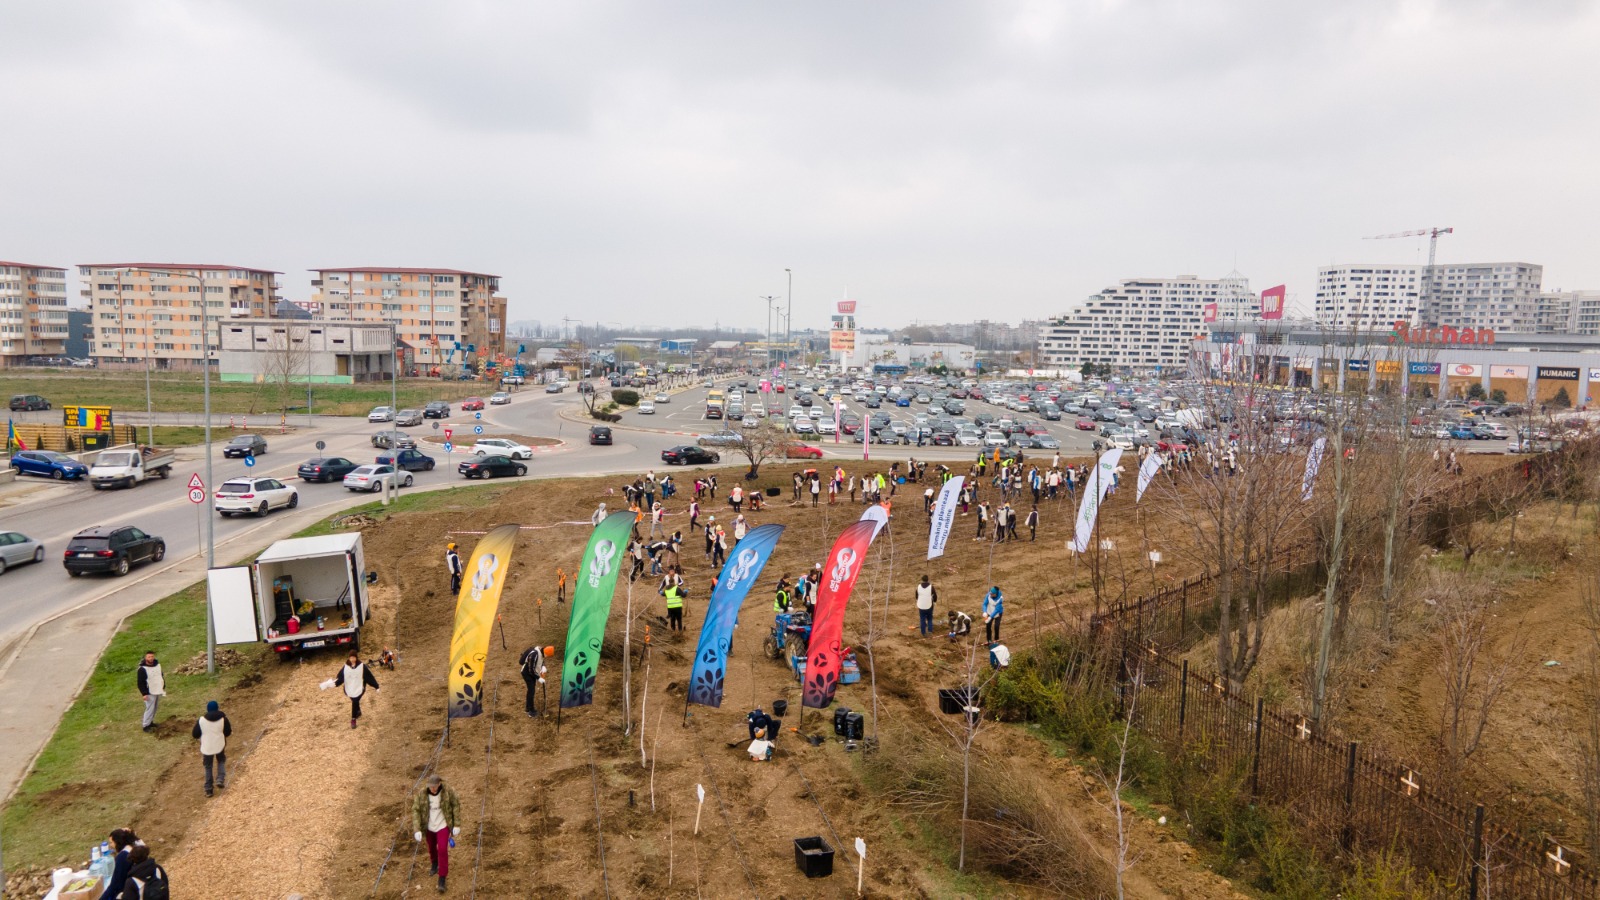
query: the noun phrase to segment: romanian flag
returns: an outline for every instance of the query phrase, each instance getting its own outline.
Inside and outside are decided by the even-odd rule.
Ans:
[[[26,451],[28,447],[17,434],[14,423],[11,419],[8,418],[8,429],[7,450],[10,451],[13,447],[19,451]]]

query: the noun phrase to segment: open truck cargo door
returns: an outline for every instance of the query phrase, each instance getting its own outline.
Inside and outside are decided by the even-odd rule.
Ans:
[[[250,565],[209,569],[207,574],[208,596],[217,646],[261,641],[254,571]]]

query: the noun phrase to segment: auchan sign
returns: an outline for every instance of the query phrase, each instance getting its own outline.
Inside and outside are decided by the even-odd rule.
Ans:
[[[1395,343],[1463,345],[1482,345],[1495,343],[1495,335],[1493,329],[1468,327],[1458,328],[1451,326],[1429,327],[1413,327],[1402,320],[1395,320],[1390,340]]]

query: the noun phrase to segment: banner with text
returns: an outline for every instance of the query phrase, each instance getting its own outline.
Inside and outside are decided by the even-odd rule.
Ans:
[[[949,479],[941,489],[935,504],[930,531],[927,559],[931,560],[943,555],[948,537],[952,527],[960,495],[964,485],[964,476],[956,476]]]
[[[1312,498],[1315,481],[1320,469],[1320,465],[1326,446],[1326,437],[1319,437],[1314,443],[1308,454],[1303,477],[1302,501],[1308,501]]]
[[[1159,472],[1164,462],[1161,454],[1152,452],[1145,460],[1140,468],[1136,494],[1136,503],[1141,500],[1143,494],[1150,483]]]
[[[728,655],[741,606],[767,563],[786,526],[769,523],[753,529],[740,541],[724,565],[708,603],[693,666],[687,702],[720,708],[723,697]]]
[[[519,528],[515,523],[498,526],[479,540],[469,559],[458,597],[450,649],[450,669],[448,679],[448,719],[479,716],[483,706],[482,692],[484,667],[499,602]]]
[[[1114,448],[1105,452],[1100,458],[1087,482],[1078,513],[1073,549],[1079,553],[1085,552],[1089,547],[1100,506],[1113,479],[1116,467],[1123,452],[1121,448]]]
[[[607,516],[595,529],[584,552],[574,588],[562,675],[561,707],[570,708],[592,703],[600,652],[624,552],[635,518],[634,512],[622,511]]]
[[[1263,290],[1260,295],[1260,308],[1261,318],[1265,320],[1278,320],[1283,319],[1286,293],[1286,285],[1279,285]]]
[[[879,527],[877,522],[865,518],[846,528],[832,547],[824,564],[823,580],[818,589],[802,697],[802,706],[823,709],[832,702],[842,667],[841,639],[845,610],[870,545]]]

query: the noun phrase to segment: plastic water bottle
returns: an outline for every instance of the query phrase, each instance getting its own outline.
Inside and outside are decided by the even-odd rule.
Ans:
[[[91,845],[91,854],[88,869],[91,873],[97,873],[102,855],[101,850],[99,845]]]

